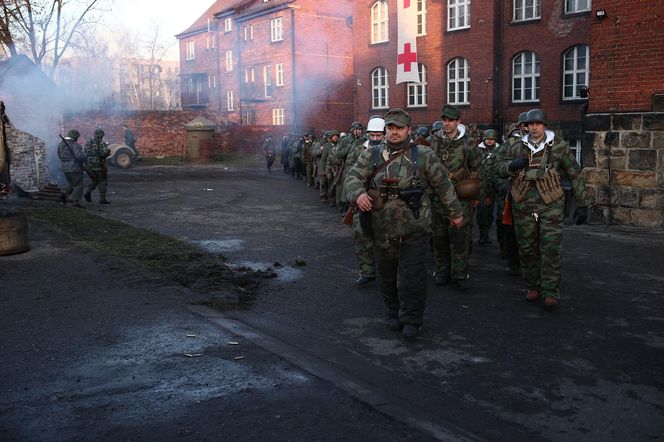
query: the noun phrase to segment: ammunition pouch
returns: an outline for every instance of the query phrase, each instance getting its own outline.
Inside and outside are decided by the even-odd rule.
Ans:
[[[564,191],[562,187],[559,174],[555,168],[549,168],[543,173],[543,177],[536,180],[535,184],[540,197],[545,204],[549,204],[556,201],[564,196]]]
[[[523,202],[525,199],[527,194],[531,187],[531,181],[526,180],[524,171],[520,171],[519,173],[512,178],[512,181],[510,193],[514,201],[518,203]]]
[[[414,187],[399,191],[399,197],[408,204],[409,207],[412,211],[415,219],[419,219],[420,210],[421,206],[421,202],[424,191],[421,187]]]

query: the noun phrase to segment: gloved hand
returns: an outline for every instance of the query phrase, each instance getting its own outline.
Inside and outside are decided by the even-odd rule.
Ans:
[[[585,223],[587,219],[588,215],[588,209],[585,205],[581,207],[577,207],[574,212],[573,217],[577,226]]]
[[[525,157],[521,157],[514,160],[509,164],[508,168],[511,172],[515,172],[526,167],[528,165],[528,161]]]

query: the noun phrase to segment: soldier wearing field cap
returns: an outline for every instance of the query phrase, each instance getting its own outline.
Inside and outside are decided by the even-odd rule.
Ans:
[[[460,226],[463,222],[463,213],[453,188],[440,162],[428,147],[410,143],[412,131],[410,114],[401,109],[392,109],[385,114],[385,139],[380,143],[362,152],[347,177],[345,183],[348,199],[364,212],[371,212],[371,226],[374,242],[380,287],[387,310],[387,325],[393,331],[402,331],[403,338],[412,339],[418,335],[422,322],[426,303],[427,283],[425,258],[431,217],[429,195],[435,195],[453,226]]]
[[[513,219],[521,264],[521,273],[528,287],[527,301],[536,301],[543,297],[546,307],[553,307],[558,304],[561,272],[562,239],[565,198],[560,179],[562,175],[569,179],[577,205],[574,217],[577,224],[583,224],[587,217],[586,187],[580,167],[566,142],[547,129],[548,123],[545,113],[539,109],[533,109],[527,112],[526,120],[529,130],[519,143],[514,143],[499,156],[496,167],[499,175],[505,177],[513,177],[511,190]]]

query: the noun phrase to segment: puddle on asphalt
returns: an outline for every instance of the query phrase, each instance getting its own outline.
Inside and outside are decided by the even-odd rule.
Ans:
[[[209,240],[191,241],[195,244],[207,251],[213,253],[230,252],[234,252],[239,251],[244,249],[244,241],[239,239],[231,239],[227,240]]]
[[[289,266],[276,267],[272,264],[260,262],[246,261],[235,263],[227,265],[232,268],[238,268],[245,267],[258,272],[264,272],[270,269],[275,272],[277,276],[275,279],[281,282],[290,282],[301,278],[304,274],[302,270]]]

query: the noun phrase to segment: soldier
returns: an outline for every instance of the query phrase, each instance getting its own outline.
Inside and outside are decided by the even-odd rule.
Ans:
[[[465,283],[469,276],[468,271],[472,233],[472,204],[477,195],[467,195],[458,197],[463,208],[464,224],[460,229],[450,223],[447,215],[447,211],[443,203],[434,197],[432,201],[432,239],[436,266],[434,277],[436,285],[445,285],[451,281],[456,289],[465,290]],[[449,179],[455,186],[465,178],[478,177],[481,169],[481,159],[474,143],[466,133],[466,127],[460,123],[460,112],[455,106],[445,105],[442,110],[443,129],[432,136],[431,148],[437,154],[448,173]]]
[[[432,127],[430,133],[430,135],[426,138],[429,143],[431,143],[434,135],[439,134],[443,127],[443,122],[440,120],[438,120],[432,123]]]
[[[387,326],[394,331],[402,330],[402,336],[407,339],[414,339],[420,331],[425,308],[427,286],[425,252],[431,219],[429,194],[435,194],[456,227],[463,224],[463,211],[443,168],[433,152],[428,147],[411,144],[410,137],[412,132],[410,115],[402,109],[392,109],[385,115],[386,135],[384,142],[362,152],[346,179],[347,197],[362,211],[371,213],[376,261],[380,279],[380,287],[387,310]]]
[[[276,151],[274,143],[271,136],[267,136],[263,144],[263,149],[264,155],[266,162],[268,173],[271,173],[271,168],[275,160],[276,156]]]
[[[328,182],[326,168],[327,157],[329,153],[329,144],[328,144],[331,131],[327,130],[323,132],[318,148],[314,150],[314,160],[317,161],[317,171],[319,182],[319,194],[321,203],[328,203],[327,193],[328,195]]]
[[[336,203],[343,209],[348,207],[348,203],[343,186],[344,181],[347,174],[357,158],[357,156],[352,161],[348,161],[348,156],[351,151],[361,148],[367,139],[363,134],[363,126],[361,122],[356,121],[351,124],[350,135],[342,139],[339,143],[340,146],[337,152],[337,159],[341,160],[341,171],[336,192]]]
[[[284,173],[290,173],[289,164],[289,158],[290,152],[289,148],[290,140],[288,136],[283,136],[280,147],[280,160],[283,167]]]
[[[137,139],[134,134],[129,128],[127,124],[123,124],[124,134],[124,143],[130,147],[134,151],[136,156],[136,160],[140,160],[144,158],[142,156],[139,152],[136,146]]]
[[[491,186],[487,184],[488,178],[488,170],[487,166],[495,151],[500,146],[497,142],[498,136],[496,131],[492,129],[487,129],[484,133],[482,142],[478,146],[480,154],[482,157],[482,168],[484,175],[482,182],[486,185],[484,195],[477,208],[477,222],[480,233],[478,244],[479,246],[491,244],[489,233],[490,228],[495,218],[494,212],[495,208],[495,195],[494,190]]]
[[[428,140],[430,136],[430,134],[429,129],[425,126],[419,126],[414,135],[414,142],[417,144],[425,145],[426,146],[430,146],[430,141]]]
[[[107,187],[108,184],[106,158],[110,155],[110,150],[106,141],[103,141],[104,133],[103,129],[96,129],[94,133],[94,137],[87,141],[85,147],[85,155],[87,158],[87,168],[92,181],[88,186],[87,192],[83,195],[87,202],[91,202],[91,193],[99,186],[99,204],[110,204],[106,197]]]
[[[73,207],[81,208],[80,200],[83,193],[84,181],[84,170],[83,166],[86,159],[82,147],[78,142],[80,135],[79,131],[75,129],[71,129],[64,140],[60,142],[57,149],[58,157],[67,182],[67,186],[64,192],[60,196],[61,203],[66,204],[67,197],[70,197]]]
[[[294,135],[291,138],[291,142],[289,146],[290,153],[289,156],[289,167],[292,178],[297,179],[301,179],[301,158],[303,138],[301,137],[299,138]]]
[[[566,142],[547,129],[548,123],[545,113],[539,109],[531,109],[527,114],[528,134],[519,142],[511,144],[498,158],[497,171],[501,177],[512,176],[512,211],[521,264],[522,275],[528,286],[527,301],[535,301],[542,297],[547,308],[558,305],[561,269],[562,235],[565,197],[560,181],[561,175],[565,175],[571,183],[577,206],[574,216],[577,225],[584,223],[587,217],[586,188],[580,167]]]
[[[356,282],[356,287],[362,287],[375,280],[375,262],[373,238],[363,232],[359,214],[356,209],[353,218],[353,234],[355,242],[355,247],[356,255],[360,269],[360,275]],[[355,144],[346,157],[346,166],[344,180],[350,170],[356,162],[358,157],[366,150],[378,145],[383,141],[385,130],[385,122],[383,118],[379,116],[373,116],[369,121],[367,127],[367,140],[360,144]],[[344,198],[347,202],[349,197],[345,194]]]
[[[315,186],[313,171],[314,170],[313,163],[313,144],[314,146],[313,136],[309,133],[305,133],[304,136],[303,151],[304,167],[305,181],[310,188]]]
[[[339,141],[340,135],[338,131],[333,130],[329,132],[329,140],[326,147],[327,151],[327,156],[325,156],[325,167],[328,184],[328,191],[327,196],[330,207],[334,207],[337,205],[336,200],[336,190],[341,172],[341,160],[336,157],[339,149]]]

